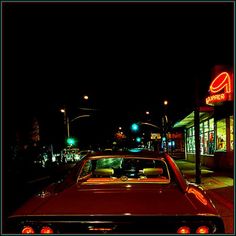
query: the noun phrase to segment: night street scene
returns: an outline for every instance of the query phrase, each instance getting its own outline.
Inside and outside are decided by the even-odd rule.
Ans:
[[[1,1],[2,69],[2,92],[1,219],[1,235],[16,234],[197,234],[234,234],[234,175],[234,133],[235,5],[234,1],[186,1],[182,2],[138,1],[123,2],[119,1],[75,1],[69,2]]]

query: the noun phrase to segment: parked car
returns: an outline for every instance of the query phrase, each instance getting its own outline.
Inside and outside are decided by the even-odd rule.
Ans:
[[[9,233],[30,233],[91,234],[115,233],[120,234],[158,234],[191,233],[220,234],[224,233],[224,224],[214,205],[202,188],[195,184],[186,181],[172,158],[167,154],[158,154],[154,152],[142,151],[138,152],[118,152],[90,153],[74,166],[63,180],[52,184],[28,201],[9,217]]]

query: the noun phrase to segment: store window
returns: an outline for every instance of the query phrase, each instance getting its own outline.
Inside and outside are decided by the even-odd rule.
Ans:
[[[210,118],[212,119],[206,120],[200,123],[199,132],[200,130],[200,153],[201,155],[206,154],[214,154],[215,149],[214,140],[214,118]],[[190,153],[195,153],[195,142],[194,131],[194,127],[192,127],[187,130],[187,152]]]
[[[214,119],[212,118],[208,120],[206,120],[200,123],[200,153],[203,154],[213,154],[214,152]]]
[[[233,151],[234,149],[234,121],[233,116],[230,116],[230,150]]]
[[[213,118],[209,120],[209,136],[208,149],[208,153],[210,154],[214,154],[215,148],[215,141],[214,137],[215,139],[214,126],[214,120]]]
[[[194,127],[192,127],[188,129],[187,132],[187,152],[190,153],[195,153],[195,139],[194,135],[195,135],[194,131]]]
[[[219,151],[226,151],[226,119],[222,119],[216,122],[216,132],[217,136],[216,141],[216,150]]]

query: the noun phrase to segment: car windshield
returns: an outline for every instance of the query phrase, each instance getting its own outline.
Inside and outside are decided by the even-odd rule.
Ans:
[[[126,182],[127,181],[142,183],[142,182],[163,183],[170,183],[170,176],[167,165],[165,161],[161,159],[141,158],[140,157],[136,158],[120,157],[94,157],[85,161],[82,167],[79,175],[79,179],[86,179],[86,183],[105,182],[110,183],[118,181]]]

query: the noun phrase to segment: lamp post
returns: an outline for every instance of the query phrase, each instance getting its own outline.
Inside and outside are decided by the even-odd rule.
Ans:
[[[67,138],[71,137],[70,136],[70,123],[76,120],[81,118],[90,117],[90,115],[80,115],[70,120],[69,119],[69,118],[66,113],[66,110],[65,109],[61,109],[61,112],[64,113],[64,124],[66,124],[67,130]]]
[[[80,115],[70,120],[69,117],[68,112],[68,108],[67,110],[66,106],[63,106],[65,107],[60,110],[64,115],[64,123],[66,128],[66,132],[67,136],[66,134],[67,139],[70,138],[70,123],[80,118],[88,117],[91,115]],[[90,98],[86,95],[84,95],[83,98],[84,100],[88,100]]]
[[[64,112],[64,123],[66,127],[67,138],[71,137],[70,136],[70,129],[69,122],[69,118],[67,114],[67,110],[64,108],[60,110],[63,114]]]
[[[164,105],[162,120],[162,145],[164,152],[166,152],[168,148],[167,132],[168,116],[167,118],[166,111],[168,103],[167,99],[166,101],[165,99],[163,103]]]

